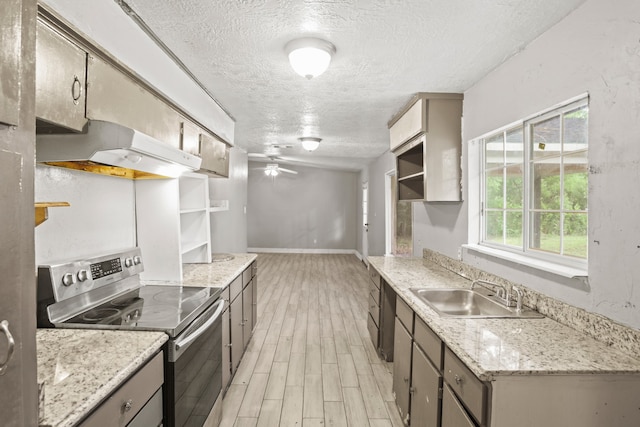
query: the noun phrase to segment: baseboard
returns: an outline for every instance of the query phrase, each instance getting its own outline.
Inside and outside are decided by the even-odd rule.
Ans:
[[[247,248],[247,252],[254,253],[289,253],[312,254],[354,254],[361,259],[357,251],[352,249],[314,249],[292,248],[253,248],[249,247],[251,248]]]

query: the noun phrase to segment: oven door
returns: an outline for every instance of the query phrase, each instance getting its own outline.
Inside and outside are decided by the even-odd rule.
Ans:
[[[195,426],[203,426],[222,388],[222,321],[221,314],[224,302],[221,298],[204,312],[178,336],[170,340],[168,344],[167,361],[165,368],[166,393],[165,397],[166,419],[166,426],[170,427]]]

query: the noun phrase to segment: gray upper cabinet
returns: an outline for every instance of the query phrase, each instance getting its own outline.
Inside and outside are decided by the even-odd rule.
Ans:
[[[45,22],[38,20],[37,25],[36,48],[36,116],[38,120],[38,132],[44,132],[51,131],[59,126],[72,130],[81,131],[87,122],[85,115],[86,95],[86,63],[87,53],[52,28]]]
[[[230,147],[223,141],[217,137],[205,134],[200,134],[200,155],[202,159],[201,169],[209,173],[214,176],[225,177],[229,177],[229,163]]]
[[[180,114],[163,101],[140,85],[135,80],[104,60],[95,56],[89,56],[87,68],[88,79],[87,118],[114,122],[137,130],[177,148],[181,147],[181,126],[183,120]]]
[[[416,201],[461,201],[461,166],[461,127],[463,95],[450,93],[419,93],[389,122],[390,138],[390,148],[396,155],[396,165],[399,200]]]
[[[22,16],[21,1],[17,0],[10,0],[3,3],[2,10],[0,14],[0,45],[3,47],[0,50],[0,123],[11,125],[17,125],[19,120],[20,104],[20,72],[19,74],[21,56]]]

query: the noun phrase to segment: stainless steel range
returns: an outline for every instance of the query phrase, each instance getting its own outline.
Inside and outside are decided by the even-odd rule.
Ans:
[[[144,270],[142,255],[138,247],[126,251],[78,260],[67,260],[59,263],[38,266],[38,327],[45,327],[164,331],[170,336],[165,359],[164,409],[165,415],[164,426],[202,426],[221,391],[222,341],[222,329],[221,314],[223,307],[223,300],[219,298],[222,288],[157,285],[141,285],[138,275]]]

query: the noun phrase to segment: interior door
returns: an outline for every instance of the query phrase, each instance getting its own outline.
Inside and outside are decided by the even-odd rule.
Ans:
[[[0,211],[0,271],[2,275],[0,280],[0,413],[2,418],[0,422],[3,426],[38,426],[38,412],[36,366],[35,264],[34,241],[34,204],[35,92],[35,60],[36,0],[10,0],[3,1],[0,19],[0,43],[2,50],[16,56],[17,62],[1,63],[2,84],[14,84],[20,81],[20,88],[14,87],[19,108],[13,112],[18,114],[8,121],[15,121],[15,127],[0,125],[0,203],[3,207]],[[0,93],[5,96],[4,88]]]
[[[368,232],[369,228],[368,201],[368,182],[364,182],[362,189],[362,213],[363,217],[362,248],[362,254],[364,263],[368,266],[368,259],[367,261],[368,253]]]

